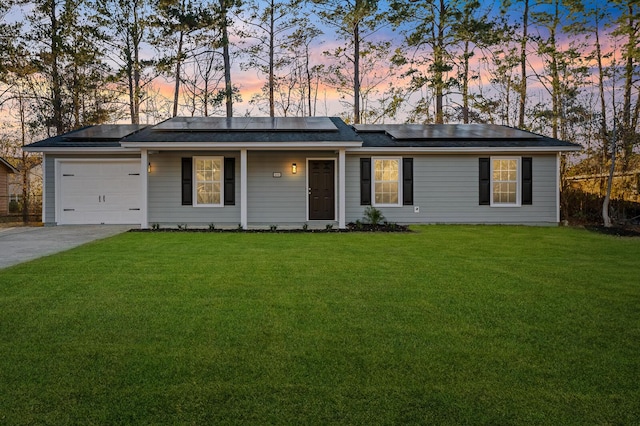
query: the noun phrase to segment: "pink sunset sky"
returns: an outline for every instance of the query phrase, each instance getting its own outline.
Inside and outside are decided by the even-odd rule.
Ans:
[[[261,92],[266,76],[260,74],[254,69],[246,70],[240,69],[241,58],[235,58],[232,73],[232,82],[239,88],[243,102],[234,103],[234,115],[240,115],[249,114],[257,116],[266,114],[249,102],[254,95]],[[312,65],[322,64],[329,65],[331,60],[321,53],[343,45],[343,41],[338,39],[333,28],[315,20],[324,32],[313,46],[311,62]],[[348,108],[339,102],[340,95],[334,88],[324,85],[319,88],[317,108],[317,115],[339,115]],[[162,95],[163,103],[170,103],[173,98],[174,83],[161,76],[155,79],[153,85],[156,91]],[[473,90],[477,90],[481,85],[485,92],[491,90],[489,77],[479,61],[480,56],[476,56],[473,60],[472,68],[480,73],[480,79],[476,81]],[[396,47],[402,44],[402,36],[388,28],[383,28],[371,37],[376,40],[391,40]],[[30,13],[28,6],[16,8],[4,18],[8,21],[25,21],[25,17]],[[541,71],[543,67],[542,59],[533,53],[529,58],[531,70]],[[532,93],[539,92],[539,96],[545,96],[545,89],[535,78],[531,78],[529,83]],[[157,54],[151,47],[147,47],[144,52],[146,59],[153,59]],[[497,10],[498,0],[483,1],[484,6]],[[154,117],[147,117],[146,120],[156,121],[166,118],[162,114],[158,114]],[[400,86],[406,83],[397,76],[394,85]],[[1,121],[10,121],[9,114],[5,111]],[[380,69],[388,68],[388,62],[383,62],[379,64]],[[233,41],[236,46],[241,45],[237,37]],[[400,116],[396,121],[402,121],[404,116]],[[232,51],[237,51],[238,47],[232,47]],[[455,102],[455,95],[449,99]],[[387,2],[381,2],[383,8]],[[532,34],[537,31],[533,27]]]

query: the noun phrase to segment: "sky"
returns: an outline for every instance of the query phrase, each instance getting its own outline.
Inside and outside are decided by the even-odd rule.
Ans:
[[[233,84],[238,86],[242,96],[243,102],[234,104],[234,115],[242,115],[248,113],[252,115],[266,115],[248,102],[254,94],[259,93],[264,83],[265,77],[254,70],[243,70],[240,66],[240,60],[235,59],[232,75]],[[322,51],[330,50],[343,44],[336,36],[334,29],[316,20],[317,25],[323,30],[324,35],[320,36],[313,52],[312,58],[313,64],[328,64],[329,60],[322,55]],[[320,89],[317,115],[336,115],[346,109],[338,102],[339,96],[335,89],[326,86]],[[174,83],[159,76],[154,83],[162,95],[168,99],[172,99]],[[392,39],[396,45],[402,44],[402,36],[388,28],[384,28],[373,36],[382,39]],[[9,21],[24,21],[29,12],[28,6],[20,9],[14,9],[5,19]],[[499,0],[484,0],[482,6],[497,11]],[[156,57],[156,52],[152,49],[147,47],[144,52],[145,57],[150,59]],[[540,68],[540,63],[535,62],[535,57],[531,55],[533,68]],[[488,77],[484,76],[482,79],[486,85]],[[381,7],[385,7],[387,2],[382,0]],[[264,4],[264,1],[258,1],[253,4]],[[382,68],[387,64],[381,64]]]

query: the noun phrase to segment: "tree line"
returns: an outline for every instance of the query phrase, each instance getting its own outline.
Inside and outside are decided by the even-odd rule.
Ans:
[[[154,123],[176,115],[210,116],[257,115],[284,116],[340,115],[350,123],[412,122],[417,123],[492,123],[508,125],[583,144],[589,160],[586,167],[607,167],[619,157],[619,167],[630,168],[638,142],[640,51],[638,40],[640,5],[637,0],[524,0],[520,1],[436,0],[263,0],[255,3],[242,0],[4,0],[0,5],[0,106],[5,128],[11,127],[4,144],[18,147],[39,137],[56,135],[80,127],[107,122]],[[253,73],[261,82],[261,91],[251,94],[238,82],[240,73]],[[327,92],[338,92],[339,106],[327,107]],[[170,85],[171,95],[162,91]]]

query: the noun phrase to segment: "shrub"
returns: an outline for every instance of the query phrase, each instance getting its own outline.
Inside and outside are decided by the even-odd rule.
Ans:
[[[374,226],[380,225],[384,220],[384,216],[380,210],[372,206],[370,206],[365,209],[364,214],[364,221]]]
[[[11,200],[9,203],[9,212],[12,213],[18,213],[21,209],[21,205],[15,200]]]

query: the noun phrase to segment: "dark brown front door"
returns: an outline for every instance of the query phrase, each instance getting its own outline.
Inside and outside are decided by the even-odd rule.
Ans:
[[[309,220],[335,220],[335,202],[334,171],[335,164],[333,160],[309,160]]]

